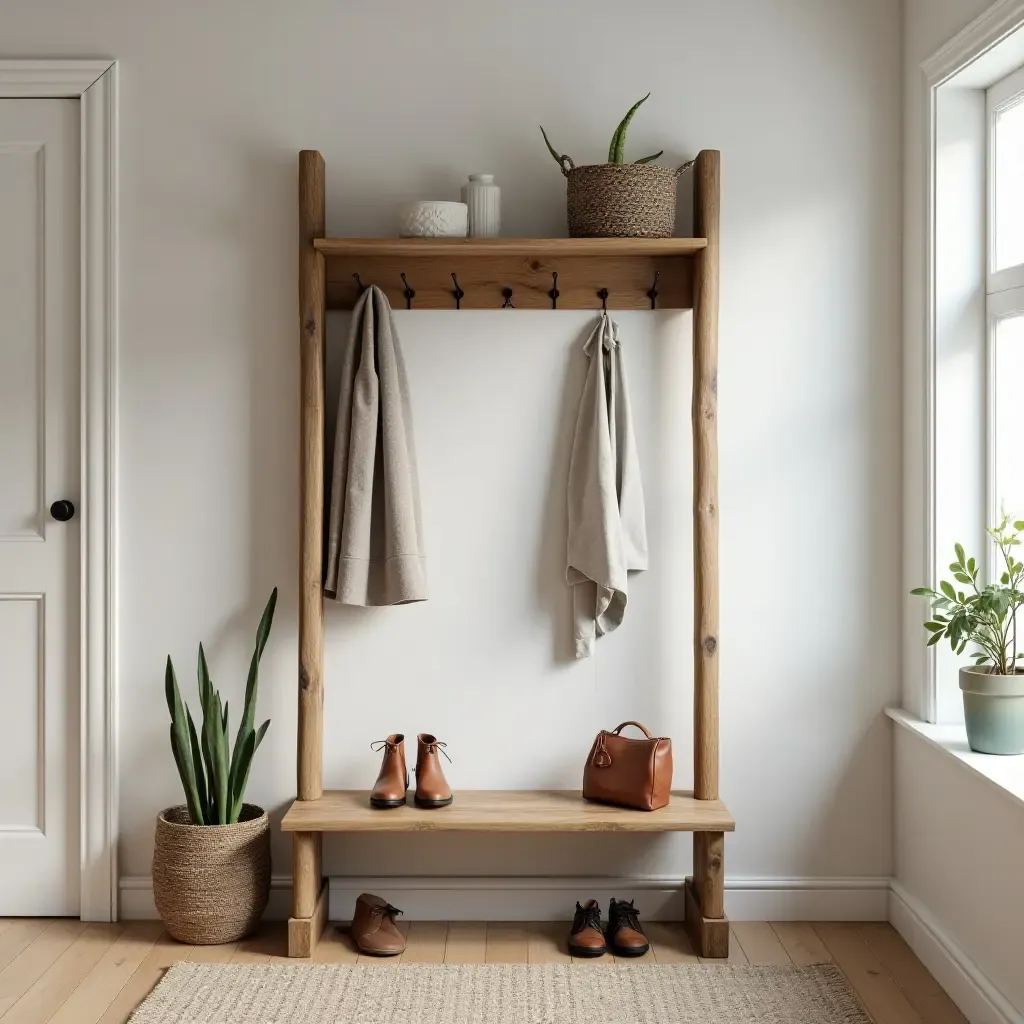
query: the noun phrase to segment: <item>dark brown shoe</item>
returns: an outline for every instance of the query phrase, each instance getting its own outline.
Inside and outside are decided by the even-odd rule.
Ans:
[[[633,901],[623,901],[612,899],[609,908],[609,922],[607,932],[608,945],[616,956],[625,957],[641,957],[649,951],[649,943],[644,934]]]
[[[453,803],[453,795],[444,775],[440,762],[439,753],[449,756],[442,750],[446,745],[430,734],[419,734],[418,739],[416,774],[416,787],[414,802],[419,808],[432,809],[445,807]]]
[[[403,912],[376,895],[364,893],[358,897],[351,927],[351,936],[360,953],[375,956],[393,956],[401,954],[405,949],[405,939],[395,923],[395,917]]]
[[[590,899],[582,907],[578,901],[572,927],[568,942],[568,949],[571,956],[585,958],[596,958],[607,952],[607,944],[602,928],[600,907],[596,900]]]
[[[371,806],[380,809],[388,809],[405,805],[409,779],[404,750],[404,734],[392,734],[385,739],[371,744],[371,749],[383,751],[383,760],[377,780],[370,797]]]

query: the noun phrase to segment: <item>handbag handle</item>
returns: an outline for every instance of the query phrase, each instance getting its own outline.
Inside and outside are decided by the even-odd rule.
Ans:
[[[637,727],[649,740],[654,738],[647,728],[637,721],[630,720],[620,724],[613,732],[614,735],[618,735],[626,726],[631,725]]]

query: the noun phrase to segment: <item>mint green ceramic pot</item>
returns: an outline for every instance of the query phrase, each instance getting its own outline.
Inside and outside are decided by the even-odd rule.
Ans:
[[[959,683],[963,696],[967,734],[970,748],[978,752],[1003,755],[1024,754],[1024,672],[1013,675],[997,675],[972,667],[961,667],[959,674]]]

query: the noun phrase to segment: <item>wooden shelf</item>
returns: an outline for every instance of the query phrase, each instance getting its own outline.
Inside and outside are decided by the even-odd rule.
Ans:
[[[516,256],[527,258],[540,255],[569,257],[686,256],[705,248],[708,242],[703,238],[492,238],[319,238],[314,240],[314,247],[327,257],[357,256],[406,257],[449,257],[453,255],[472,257]]]
[[[423,831],[551,832],[605,832],[734,831],[735,823],[721,800],[696,800],[690,792],[674,793],[668,806],[648,813],[584,801],[578,791],[458,791],[451,807],[424,811],[413,805],[411,792],[406,806],[388,810],[370,808],[367,791],[326,791],[319,800],[294,801],[280,825],[284,831],[311,832],[400,832]]]
[[[402,273],[415,293],[411,309],[455,310],[453,272],[464,293],[461,309],[500,309],[505,303],[504,289],[512,288],[512,305],[517,309],[552,309],[550,292],[557,273],[558,309],[601,309],[599,291],[607,288],[609,309],[651,309],[648,292],[657,278],[657,309],[680,309],[692,307],[693,256],[708,246],[705,238],[608,238],[480,239],[316,238],[313,246],[324,258],[327,309],[351,309],[359,295],[355,275],[364,285],[375,284],[383,289],[394,309],[406,308]]]

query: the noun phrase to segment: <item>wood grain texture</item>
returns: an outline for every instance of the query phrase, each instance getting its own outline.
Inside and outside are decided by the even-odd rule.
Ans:
[[[857,992],[876,1024],[920,1024],[922,1019],[909,1002],[901,988],[893,979],[865,943],[854,924],[819,923],[814,925],[816,932]]]
[[[857,926],[857,930],[868,947],[899,986],[907,999],[926,1024],[967,1024],[966,1019],[954,1002],[930,974],[905,941],[887,922],[868,922]]]
[[[288,922],[288,956],[295,958],[310,958],[314,953],[327,922],[328,904],[328,884],[323,882],[312,915],[308,917],[291,917]]]
[[[294,833],[292,842],[293,864],[292,917],[298,919],[312,918],[323,887],[322,872],[322,837],[318,832],[304,831]]]
[[[87,925],[76,939],[53,964],[3,1015],[4,1024],[37,1024],[41,1021],[49,1021],[52,1016],[99,962],[116,940],[121,930],[120,924],[95,923]]]
[[[192,947],[178,942],[165,933],[158,940],[124,987],[120,990],[100,1018],[98,1024],[125,1024],[134,1010],[149,994],[172,964],[185,959]]]
[[[794,962],[770,924],[763,922],[734,922],[731,929],[732,934],[741,946],[750,964],[758,966],[789,965]]]
[[[675,793],[667,806],[651,813],[585,802],[578,791],[458,791],[451,807],[424,811],[411,805],[383,812],[370,807],[366,790],[325,792],[319,801],[296,800],[283,818],[281,829],[294,832],[431,831],[567,832],[597,832],[608,831],[653,832],[711,830],[718,833],[735,828],[727,809],[717,800],[697,801],[688,793]]]
[[[60,919],[52,922],[0,972],[0,1017],[5,1014],[75,941],[86,927],[81,921]]]
[[[489,922],[487,926],[486,941],[486,963],[529,963],[529,926],[523,922]]]
[[[719,959],[728,958],[730,949],[730,932],[729,923],[726,918],[709,919],[702,912],[698,891],[692,877],[686,877],[684,889],[685,909],[685,927],[693,949],[702,958]]]
[[[442,258],[457,257],[485,258],[499,256],[513,256],[527,259],[537,256],[556,257],[674,257],[690,255],[706,247],[706,240],[702,238],[439,238],[333,238],[317,237],[314,241],[315,248],[329,258],[354,256]]]
[[[716,151],[700,151],[696,162],[694,184],[695,232],[706,238],[707,246],[694,259],[694,303],[692,403],[693,462],[694,630],[694,793],[700,799],[716,799],[719,794],[719,590],[718,425],[717,421],[720,183],[720,154]]]
[[[162,921],[131,921],[124,925],[117,939],[51,1018],[48,1024],[97,1024],[110,1005],[150,954],[163,932]]]
[[[804,966],[831,962],[832,957],[810,923],[780,922],[771,926],[795,965]]]
[[[650,309],[649,291],[658,275],[658,309],[683,309],[692,306],[693,275],[690,256],[577,256],[525,254],[496,256],[467,255],[461,248],[444,255],[339,255],[326,258],[326,292],[328,309],[352,309],[359,294],[354,273],[364,286],[375,284],[385,291],[393,309],[406,309],[402,272],[416,295],[411,301],[412,310],[456,310],[452,272],[464,293],[461,310],[502,309],[505,301],[503,290],[511,287],[514,310],[552,310],[550,291],[557,271],[558,309],[601,309],[600,289],[608,288],[607,308],[615,310]]]
[[[445,959],[445,963],[486,963],[486,941],[487,923],[480,921],[469,921],[467,922],[449,922]]]
[[[35,919],[5,919],[5,927],[0,936],[0,972],[27,947],[46,929],[53,923],[53,919],[47,918]]]
[[[693,841],[694,853],[694,879],[697,891],[697,895],[704,917],[709,919],[724,918],[724,834],[720,832],[695,832]]]
[[[699,961],[703,964],[715,966],[743,966],[748,964],[749,962],[739,942],[730,929],[728,956],[723,958],[699,956]]]
[[[300,799],[317,799],[322,792],[323,687],[322,683],[323,637],[322,563],[323,559],[324,453],[325,266],[323,257],[314,247],[314,239],[325,234],[325,165],[320,153],[302,150],[299,162],[299,275],[301,410],[300,486],[301,494],[299,607],[299,682],[298,699],[297,790]]]
[[[402,956],[402,963],[444,963],[448,926],[446,922],[430,921],[414,921],[409,924],[406,949]]]
[[[660,922],[645,922],[644,928],[650,942],[657,962],[663,964],[695,964],[699,962],[688,937],[684,925],[680,923]]]
[[[356,963],[359,956],[358,950],[351,937],[348,927],[328,925],[323,933],[312,958],[315,962],[332,963]]]
[[[571,963],[572,959],[568,951],[567,940],[570,927],[569,922],[533,922],[528,925],[528,963],[533,964]]]

